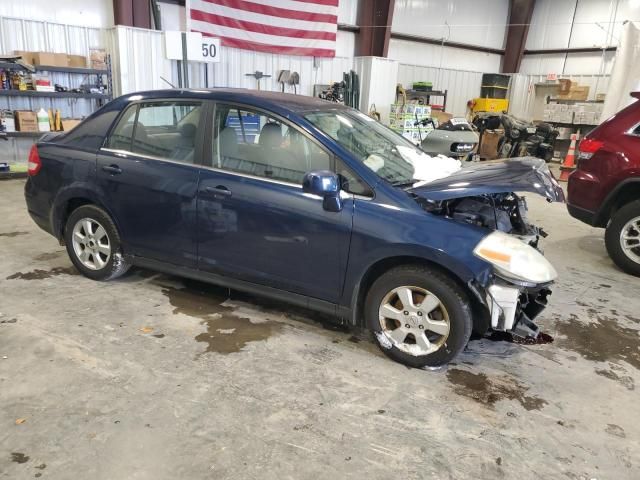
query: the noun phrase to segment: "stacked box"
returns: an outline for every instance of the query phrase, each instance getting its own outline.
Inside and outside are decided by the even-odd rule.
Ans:
[[[543,121],[561,123],[568,123],[592,125],[598,125],[602,112],[602,104],[590,103],[578,103],[570,105],[564,104],[551,103],[546,105],[543,114]]]
[[[432,129],[432,125],[424,126],[414,126],[415,122],[427,118],[431,118],[431,106],[408,103],[406,104],[391,104],[389,118],[390,118],[389,127],[414,143],[419,143],[421,140],[421,132],[424,139],[424,133]]]

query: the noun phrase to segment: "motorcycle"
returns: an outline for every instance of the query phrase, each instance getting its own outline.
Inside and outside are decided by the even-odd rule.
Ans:
[[[415,127],[421,125],[425,127],[431,126],[431,129],[425,132],[425,136],[422,140],[420,146],[423,151],[432,156],[443,155],[449,157],[460,159],[466,158],[470,160],[472,154],[479,142],[479,137],[470,124],[463,118],[453,118],[436,126],[435,122],[430,117],[414,122]]]
[[[553,157],[554,145],[559,133],[552,125],[543,122],[536,125],[516,118],[507,114],[483,113],[476,116],[472,122],[480,133],[480,140],[486,130],[493,130],[501,128],[505,131],[498,143],[497,150],[499,158],[507,158],[531,156],[543,159],[548,163]]]

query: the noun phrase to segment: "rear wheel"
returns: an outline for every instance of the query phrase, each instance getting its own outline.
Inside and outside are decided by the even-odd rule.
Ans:
[[[605,238],[605,242],[608,253],[614,263],[624,271],[635,276],[640,276],[640,201],[634,201],[622,207],[615,213],[606,229]]]
[[[379,345],[383,352],[393,359],[411,367],[438,366],[447,364],[463,350],[469,339],[472,327],[472,318],[470,304],[465,292],[448,277],[439,271],[418,265],[397,267],[387,272],[373,284],[367,296],[365,307],[365,315],[368,327],[373,331]]]
[[[95,280],[108,280],[116,278],[126,272],[130,266],[122,254],[119,234],[112,220],[104,210],[94,205],[84,205],[73,211],[67,221],[65,229],[65,240],[67,251],[75,267],[84,275]]]

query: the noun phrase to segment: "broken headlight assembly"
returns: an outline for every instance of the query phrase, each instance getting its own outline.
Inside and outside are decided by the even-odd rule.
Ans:
[[[537,285],[552,282],[557,276],[557,272],[547,259],[537,250],[511,235],[499,231],[495,231],[482,239],[475,248],[473,253],[493,266],[496,274],[508,281],[511,280],[516,282]]]

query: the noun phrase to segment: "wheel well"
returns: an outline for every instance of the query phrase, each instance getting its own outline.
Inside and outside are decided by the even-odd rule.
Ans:
[[[488,323],[486,310],[476,296],[462,280],[440,265],[420,257],[408,256],[399,256],[382,259],[371,266],[364,275],[359,285],[358,296],[356,303],[355,317],[360,326],[363,326],[362,315],[364,311],[364,303],[369,290],[376,279],[391,269],[399,266],[408,265],[422,265],[435,270],[451,279],[466,293],[469,299],[472,309],[474,325],[474,331],[483,334],[488,327]]]
[[[64,243],[64,230],[67,220],[73,211],[82,206],[87,205],[95,204],[96,203],[86,198],[78,197],[69,199],[63,209],[61,214],[58,235],[61,245],[65,244]]]
[[[628,183],[624,185],[616,192],[614,197],[606,204],[605,209],[601,214],[597,226],[605,227],[618,210],[627,204],[640,199],[639,187],[640,182],[634,182],[632,183]]]

